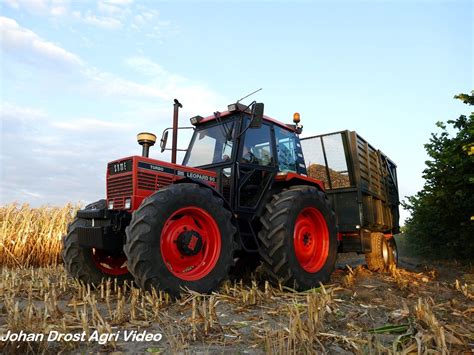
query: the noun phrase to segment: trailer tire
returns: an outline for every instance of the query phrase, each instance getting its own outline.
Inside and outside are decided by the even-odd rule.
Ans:
[[[262,270],[273,284],[280,283],[298,290],[303,290],[319,286],[319,284],[328,282],[335,267],[338,245],[335,215],[324,193],[313,186],[292,186],[291,188],[274,195],[273,199],[266,205],[266,209],[261,220],[262,228],[258,235],[260,243],[260,254],[262,261]]]
[[[92,226],[91,221],[86,219],[76,217],[68,227],[68,231],[67,235],[63,237],[63,243],[62,258],[66,269],[71,276],[87,284],[99,285],[106,278],[116,279],[120,285],[127,280],[132,280],[131,274],[122,267],[119,273],[110,271],[102,265],[99,265],[98,253],[105,255],[104,253],[90,248],[86,248],[79,245],[77,231],[78,227]],[[106,208],[106,200],[100,200],[86,206],[85,209],[102,209]],[[125,256],[119,254],[120,261],[126,262]]]
[[[376,233],[371,233],[370,239],[371,243],[371,252],[365,254],[366,262],[369,270],[374,271],[388,271],[391,266],[397,266],[398,262],[398,251],[394,237],[389,238],[389,239],[385,237],[383,233]]]
[[[234,264],[233,254],[238,245],[235,241],[236,228],[232,222],[233,217],[230,211],[224,207],[224,201],[208,188],[191,183],[182,183],[167,186],[147,198],[137,210],[133,213],[131,223],[126,229],[127,240],[124,249],[128,259],[129,268],[139,286],[148,290],[152,289],[163,290],[176,298],[186,288],[199,292],[208,293],[217,288],[224,279],[228,277],[230,267]]]

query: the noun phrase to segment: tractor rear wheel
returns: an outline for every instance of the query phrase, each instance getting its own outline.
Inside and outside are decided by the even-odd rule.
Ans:
[[[63,239],[63,247],[62,256],[65,267],[69,274],[83,282],[97,285],[104,279],[110,278],[115,279],[121,284],[126,280],[131,280],[131,276],[127,268],[127,261],[124,252],[111,253],[107,251],[83,247],[79,245],[77,230],[78,227],[92,226],[91,220],[76,217],[69,226],[67,235]],[[100,200],[85,207],[85,209],[102,209],[106,208],[106,200]]]
[[[394,237],[386,238],[383,233],[371,233],[370,237],[371,241],[371,252],[365,254],[366,262],[369,270],[374,271],[385,271],[389,270],[391,266],[397,266],[398,262],[398,251]]]
[[[312,186],[295,186],[275,195],[271,202],[267,204],[265,213],[261,219],[262,229],[259,234],[260,252],[263,264],[263,270],[273,283],[280,283],[301,290],[316,287],[328,281],[334,269],[337,255],[337,237],[335,216],[324,193]]]
[[[228,275],[230,267],[234,264],[233,255],[237,245],[235,241],[236,228],[232,223],[232,213],[224,207],[224,201],[213,194],[211,190],[195,184],[184,183],[169,186],[158,191],[146,199],[133,214],[131,224],[126,228],[127,240],[123,250],[127,256],[129,269],[139,286],[146,289],[154,288],[163,290],[174,296],[178,296],[184,287],[200,292],[207,293],[217,288]]]

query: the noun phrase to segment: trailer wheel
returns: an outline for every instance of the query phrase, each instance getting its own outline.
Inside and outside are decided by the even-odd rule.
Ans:
[[[366,262],[369,270],[374,271],[387,271],[392,265],[397,267],[398,261],[398,251],[394,237],[387,239],[383,233],[371,233],[371,245],[372,251],[365,254]]]
[[[184,183],[169,186],[158,191],[146,199],[133,214],[131,224],[126,228],[127,239],[124,249],[127,256],[130,270],[139,286],[146,289],[154,288],[163,290],[174,296],[178,296],[184,287],[200,292],[207,293],[217,288],[228,275],[230,267],[234,264],[233,255],[237,245],[235,241],[236,228],[232,223],[232,213],[224,207],[223,199],[214,195],[211,190],[195,184]]]
[[[91,221],[86,219],[76,217],[69,226],[67,235],[63,239],[63,247],[62,256],[65,267],[69,274],[83,282],[98,285],[104,279],[110,278],[115,279],[121,284],[126,280],[131,280],[131,276],[127,268],[127,261],[124,252],[113,254],[108,252],[92,248],[86,248],[79,245],[77,231],[77,227],[92,226]],[[85,209],[101,208],[106,208],[106,200],[100,200],[85,207]]]
[[[337,237],[335,216],[324,193],[312,186],[296,186],[275,195],[271,202],[267,204],[265,213],[261,219],[262,228],[259,234],[260,250],[263,271],[274,284],[280,282],[285,285],[301,290],[316,287],[321,283],[328,282],[331,274],[334,270],[337,253]]]

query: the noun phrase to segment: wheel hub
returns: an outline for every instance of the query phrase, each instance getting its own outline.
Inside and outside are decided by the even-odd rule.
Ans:
[[[203,244],[202,237],[197,231],[191,230],[193,231],[185,231],[180,233],[176,241],[178,249],[181,253],[187,256],[193,256],[198,254],[202,249]]]
[[[305,233],[303,237],[303,243],[305,247],[307,247],[311,245],[311,234],[309,233]]]

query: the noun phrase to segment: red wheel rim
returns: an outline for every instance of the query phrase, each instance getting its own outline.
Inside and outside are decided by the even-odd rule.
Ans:
[[[101,270],[105,274],[113,276],[117,276],[124,275],[128,273],[126,256],[124,254],[116,255],[111,255],[102,250],[96,249],[92,249],[92,259],[97,268]]]
[[[303,269],[308,272],[313,273],[318,272],[324,265],[327,259],[329,251],[329,232],[325,218],[319,210],[313,207],[308,207],[301,211],[296,220],[294,232],[294,248],[297,259]]]
[[[166,265],[170,272],[175,276],[183,280],[190,281],[198,280],[209,274],[215,266],[219,258],[221,250],[221,236],[218,225],[212,216],[206,211],[197,207],[186,207],[177,211],[171,215],[166,222],[161,234],[161,240],[160,244],[161,254]],[[193,251],[193,255],[186,254],[182,248],[195,247],[199,242],[201,246],[197,251]],[[186,233],[189,237],[189,243],[182,247],[182,241]]]

